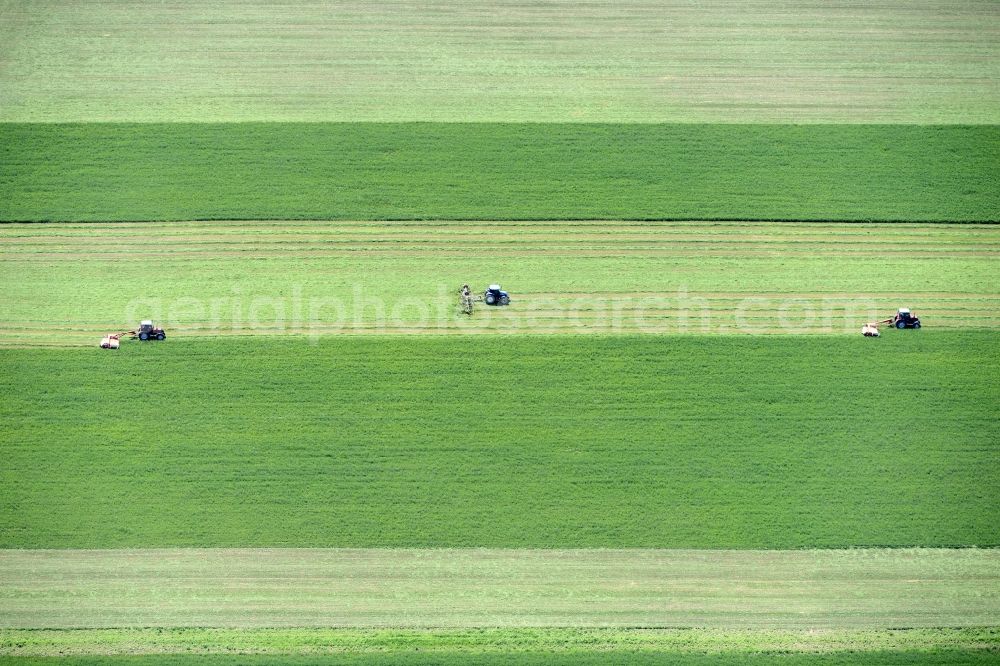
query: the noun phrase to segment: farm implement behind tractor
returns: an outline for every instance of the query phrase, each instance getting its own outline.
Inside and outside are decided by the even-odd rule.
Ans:
[[[919,318],[908,309],[904,308],[900,308],[894,317],[878,322],[879,323],[890,324],[899,329],[910,328],[919,329],[921,325]]]
[[[155,340],[160,341],[165,340],[165,333],[163,329],[155,326],[153,322],[149,320],[145,320],[140,323],[138,328],[134,330],[111,334],[104,337],[100,343],[100,347],[104,349],[119,349],[122,336],[129,336],[129,339],[133,339],[143,341],[148,341]]]
[[[889,324],[896,328],[901,330],[906,328],[921,329],[921,323],[918,317],[906,308],[899,308],[895,316],[887,319],[864,324],[862,328],[862,334],[866,337],[880,337],[879,324]]]

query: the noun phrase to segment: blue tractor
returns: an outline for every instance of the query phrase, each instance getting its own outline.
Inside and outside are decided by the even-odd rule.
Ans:
[[[484,293],[483,299],[486,305],[497,306],[507,306],[510,302],[510,298],[508,292],[502,290],[500,285],[494,284],[488,287]]]

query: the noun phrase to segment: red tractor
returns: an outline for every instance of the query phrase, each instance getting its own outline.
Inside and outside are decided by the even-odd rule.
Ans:
[[[908,328],[919,329],[921,325],[919,318],[914,315],[909,309],[904,308],[900,308],[897,313],[893,318],[878,323],[884,323],[893,325],[896,329],[903,329]]]
[[[141,341],[145,341],[156,340],[160,341],[165,340],[166,335],[163,329],[155,326],[153,322],[149,320],[143,320],[137,330],[109,334],[103,338],[100,343],[100,347],[104,349],[119,349],[122,336],[130,336],[130,339],[137,339]]]
[[[161,341],[165,339],[165,333],[163,329],[155,326],[153,322],[149,320],[145,320],[141,322],[137,331],[131,331],[132,336],[142,341],[157,340]]]

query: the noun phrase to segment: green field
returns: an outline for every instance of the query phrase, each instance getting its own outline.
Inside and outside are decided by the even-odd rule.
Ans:
[[[243,121],[247,120],[440,121],[774,122],[997,123],[1000,119],[996,25],[1000,10],[991,0],[893,0],[877,3],[831,3],[797,0],[774,2],[724,0],[694,5],[676,0],[599,0],[592,2],[444,1],[392,0],[375,3],[323,3],[226,0],[192,4],[183,0],[35,4],[6,0],[0,4],[0,41],[5,45],[0,70],[0,121]]]
[[[400,664],[986,664],[1000,661],[1000,275],[1000,3],[993,1],[654,0],[114,1],[0,0],[0,603],[0,664]],[[501,282],[514,298],[510,307],[459,312],[457,288]],[[167,340],[98,350],[98,339],[151,317],[167,328]],[[860,324],[889,317],[899,306],[915,309],[925,326],[863,339]]]
[[[248,124],[0,124],[0,221],[262,219],[376,220],[381,219],[680,219],[1000,222],[1000,126],[689,125],[252,123]]]
[[[891,332],[876,342],[853,336],[699,337],[325,337],[315,341],[275,337],[125,345],[118,353],[66,349],[3,350],[0,378],[6,461],[0,477],[2,547],[292,546],[408,546],[789,548],[859,546],[992,546],[1000,544],[996,420],[998,359],[995,333]]]

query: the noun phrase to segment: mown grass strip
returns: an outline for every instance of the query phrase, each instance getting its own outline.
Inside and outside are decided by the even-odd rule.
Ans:
[[[233,123],[229,124],[0,124],[0,221],[89,221],[217,219],[679,219],[997,222],[1000,218],[1000,126],[976,126],[507,124],[400,123],[373,124]]]
[[[997,405],[1000,369],[996,333],[924,331],[889,332],[876,342],[857,335],[748,338],[711,336],[322,337],[313,344],[302,338],[226,338],[125,344],[116,354],[97,349],[11,350],[0,351],[0,426],[5,460],[0,475],[0,545],[7,547],[96,548],[170,546],[544,547],[771,548],[870,546],[992,546],[1000,544]]]
[[[998,328],[1000,319],[988,315],[1000,307],[1000,227],[993,225],[764,223],[572,222],[228,222],[156,223],[48,223],[0,225],[0,346],[94,344],[104,335],[150,317],[167,327],[171,337],[223,335],[306,335],[394,333],[834,333],[856,335],[862,323],[887,317],[899,307],[912,307],[931,329]],[[467,281],[477,290],[499,280],[513,294],[513,305],[500,311],[480,306],[471,319],[459,311],[457,288]]]
[[[434,121],[785,122],[994,123],[1000,120],[995,25],[999,16],[995,2],[975,0],[837,4],[795,0],[777,3],[724,0],[694,6],[678,1],[614,0],[531,2],[444,0],[431,4],[406,0],[352,4],[276,3],[265,0],[223,0],[195,5],[182,0],[156,2],[54,3],[41,14],[31,2],[6,1],[0,26],[5,65],[0,71],[0,119],[27,121],[242,121],[249,120]]]
[[[801,551],[438,549],[296,549],[0,550],[0,626],[16,628],[215,627],[246,628],[277,627],[699,627],[719,629],[853,630],[901,627],[984,626],[1000,624],[1000,551],[976,549],[806,550]],[[840,649],[845,645],[820,641],[822,649]]]

